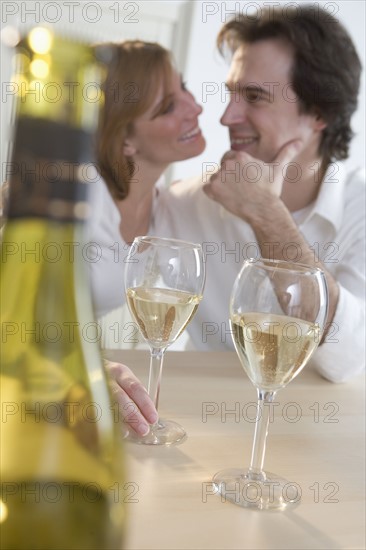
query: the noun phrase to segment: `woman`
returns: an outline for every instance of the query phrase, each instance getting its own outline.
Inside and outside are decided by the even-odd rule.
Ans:
[[[135,236],[149,233],[150,220],[157,192],[156,183],[171,163],[196,156],[203,152],[206,145],[198,124],[198,118],[202,110],[186,87],[173,65],[170,53],[158,44],[139,41],[128,41],[118,44],[106,44],[106,49],[112,51],[112,57],[104,87],[105,102],[100,124],[97,151],[98,169],[102,178],[94,186],[94,207],[90,238],[96,246],[97,254],[91,262],[91,281],[97,318],[123,304],[123,260]],[[130,409],[131,399],[137,406],[131,416],[125,419],[134,430],[143,436],[148,430],[148,423],[156,422],[157,414],[147,393],[134,375],[126,366],[109,362],[107,366],[113,381],[113,390],[123,412]],[[121,296],[120,303],[115,302],[115,296]]]
[[[171,163],[196,156],[203,152],[206,145],[198,124],[198,118],[203,110],[195,101],[172,64],[170,53],[158,44],[138,41],[128,41],[120,44],[106,45],[114,54],[104,86],[105,102],[100,124],[97,151],[98,169],[103,179],[94,186],[94,215],[91,238],[98,245],[96,261],[91,263],[92,275],[92,286],[96,312],[98,318],[122,304],[123,272],[123,260],[134,237],[148,233],[153,204],[157,192],[156,183]],[[121,295],[121,303],[115,303],[115,296]]]

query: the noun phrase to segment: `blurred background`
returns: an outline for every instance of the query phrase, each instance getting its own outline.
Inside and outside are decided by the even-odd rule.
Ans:
[[[205,163],[218,163],[229,142],[226,129],[220,125],[219,120],[225,108],[226,98],[224,85],[228,64],[216,51],[215,40],[220,27],[235,12],[248,13],[254,16],[263,5],[282,5],[285,10],[286,6],[299,4],[281,0],[270,2],[209,1],[165,0],[159,1],[115,1],[85,2],[61,1],[56,2],[6,1],[1,2],[1,22],[2,34],[7,26],[14,26],[22,32],[40,24],[46,24],[66,33],[92,42],[115,41],[136,38],[159,42],[173,51],[177,66],[188,86],[204,109],[200,119],[203,132],[207,140],[207,150],[200,156],[175,165],[167,175],[167,182],[200,174]],[[11,145],[12,105],[15,93],[10,83],[15,69],[11,66],[11,50],[2,43],[1,48],[1,71],[2,89],[1,112],[1,183],[5,180],[6,163]],[[349,31],[355,43],[364,67],[365,65],[365,38],[364,27],[366,3],[362,1],[348,0],[347,1],[315,2],[341,21]],[[352,145],[351,156],[347,163],[353,166],[365,166],[365,76],[364,73],[358,110],[353,119],[353,126],[356,136]]]

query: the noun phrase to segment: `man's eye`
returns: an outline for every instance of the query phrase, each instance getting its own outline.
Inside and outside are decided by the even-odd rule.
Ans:
[[[246,98],[248,102],[253,103],[258,102],[261,98],[262,97],[258,94],[246,94]]]
[[[265,99],[265,94],[258,90],[246,90],[245,93],[245,98],[248,102],[253,103],[257,103]]]

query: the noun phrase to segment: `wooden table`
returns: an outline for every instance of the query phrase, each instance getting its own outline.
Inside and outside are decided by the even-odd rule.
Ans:
[[[182,445],[166,448],[127,444],[129,489],[126,494],[129,516],[127,548],[132,550],[157,549],[328,549],[365,549],[365,432],[364,377],[359,377],[348,384],[336,385],[325,381],[309,366],[286,388],[277,394],[274,418],[270,425],[265,464],[265,469],[280,475],[299,486],[302,496],[301,504],[290,512],[261,512],[241,508],[229,502],[223,503],[220,496],[212,494],[211,478],[214,473],[224,468],[245,466],[249,465],[254,426],[256,392],[243,371],[235,353],[188,352],[171,352],[166,353],[159,411],[161,416],[181,423],[188,431],[188,438]],[[146,385],[148,375],[148,353],[141,351],[108,351],[105,356],[128,364]]]

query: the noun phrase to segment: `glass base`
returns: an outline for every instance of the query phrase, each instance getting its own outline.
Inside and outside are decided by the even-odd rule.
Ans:
[[[262,478],[256,476],[248,470],[240,469],[227,469],[220,471],[214,475],[213,479],[214,487],[217,493],[221,494],[221,498],[224,502],[227,500],[237,505],[248,508],[259,510],[275,510],[282,511],[289,508],[293,508],[299,504],[301,499],[301,487],[296,483],[292,483],[270,472],[263,472]]]
[[[140,436],[130,430],[125,440],[139,444],[148,445],[163,445],[168,446],[182,443],[187,437],[187,435],[183,427],[176,422],[162,419],[159,419],[157,423],[150,427],[150,432],[144,436]]]

